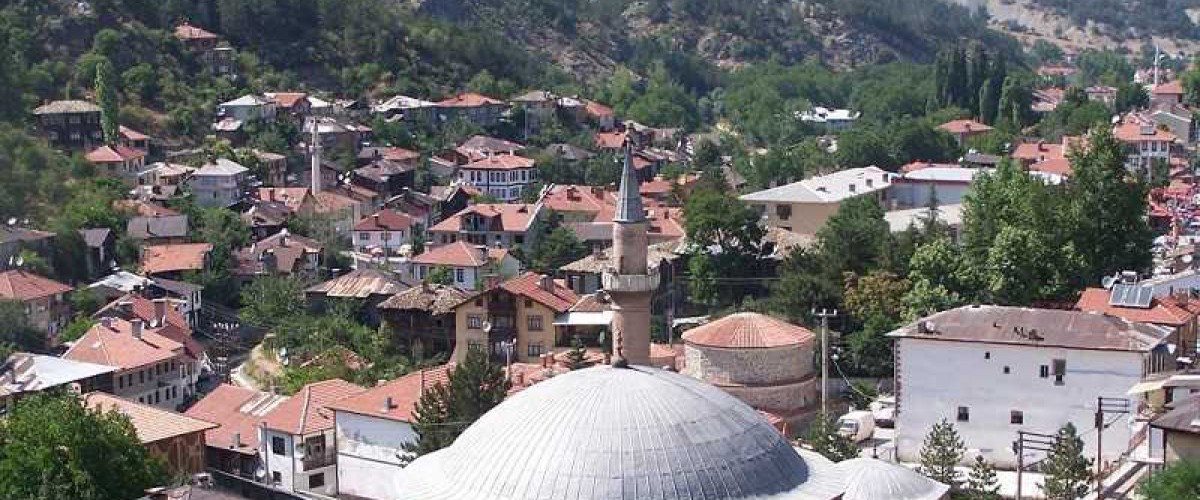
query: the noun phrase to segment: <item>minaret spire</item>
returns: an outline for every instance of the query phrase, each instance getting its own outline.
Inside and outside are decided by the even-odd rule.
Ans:
[[[625,145],[625,156],[621,184],[618,191],[616,213],[613,220],[613,255],[614,267],[602,274],[602,285],[612,300],[613,314],[613,366],[618,368],[633,365],[647,365],[650,361],[650,298],[658,286],[659,275],[648,271],[648,225],[641,199],[639,181],[633,165],[631,144],[627,141]]]
[[[618,193],[617,206],[614,222],[623,223],[645,222],[645,217],[640,194],[640,183],[632,159],[632,145],[627,139],[624,148],[624,163],[622,173],[621,182]]]

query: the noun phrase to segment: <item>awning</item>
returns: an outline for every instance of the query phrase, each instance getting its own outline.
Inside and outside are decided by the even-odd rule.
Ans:
[[[1147,381],[1141,382],[1134,385],[1127,391],[1127,395],[1132,395],[1145,393],[1155,391],[1161,389],[1168,379],[1161,379],[1163,380]]]
[[[1165,380],[1164,387],[1177,387],[1200,388],[1200,374],[1178,374],[1170,377]]]
[[[611,326],[613,315],[612,311],[604,311],[602,312],[567,312],[556,317],[553,324],[557,326]]]

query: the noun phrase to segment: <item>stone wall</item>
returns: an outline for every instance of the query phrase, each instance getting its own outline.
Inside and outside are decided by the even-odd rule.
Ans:
[[[689,344],[685,348],[686,363],[685,373],[717,385],[769,385],[781,382],[791,382],[810,377],[814,372],[813,346],[809,345],[800,345],[761,349],[732,349],[708,347]]]

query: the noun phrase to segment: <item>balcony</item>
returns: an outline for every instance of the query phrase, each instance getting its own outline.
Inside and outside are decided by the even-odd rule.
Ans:
[[[330,466],[336,464],[336,450],[328,449],[317,453],[304,455],[301,459],[303,466],[305,472],[324,467]]]
[[[660,276],[657,272],[647,275],[623,275],[610,272],[604,272],[601,277],[602,288],[609,292],[624,293],[652,292],[658,289],[660,280]]]

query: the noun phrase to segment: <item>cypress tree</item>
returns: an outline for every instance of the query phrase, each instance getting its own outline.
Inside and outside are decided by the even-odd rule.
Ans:
[[[119,139],[117,120],[118,111],[116,75],[112,63],[105,57],[97,64],[96,71],[95,91],[98,104],[101,109],[101,123],[104,140],[109,144],[115,144]]]
[[[965,108],[977,113],[980,107],[981,90],[989,76],[990,67],[988,54],[979,43],[971,43],[967,64],[967,86],[965,90]]]
[[[999,102],[999,97],[996,91],[996,87],[993,83],[993,79],[989,77],[982,85],[980,91],[978,112],[981,120],[986,124],[990,125],[995,122],[997,115],[997,109]]]
[[[958,107],[967,107],[968,103],[967,95],[967,64],[965,51],[960,47],[954,49],[950,63],[948,79],[949,93],[950,103]]]

